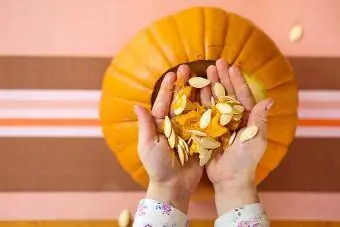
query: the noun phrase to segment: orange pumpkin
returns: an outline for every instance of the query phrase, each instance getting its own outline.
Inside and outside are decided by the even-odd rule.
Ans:
[[[293,72],[287,61],[271,39],[262,31],[251,22],[233,13],[228,13],[221,9],[205,7],[195,7],[177,13],[158,20],[140,31],[126,47],[122,49],[114,59],[106,72],[103,84],[100,117],[104,135],[108,144],[125,170],[131,175],[134,180],[146,187],[148,183],[148,176],[140,161],[137,153],[138,131],[137,120],[132,108],[136,104],[142,105],[150,109],[163,75],[170,70],[175,70],[178,65],[186,63],[199,75],[204,75],[207,66],[214,63],[216,59],[223,58],[230,64],[238,62],[257,101],[267,96],[273,98],[275,103],[268,116],[268,147],[258,167],[256,175],[257,183],[261,182],[281,161],[294,137],[297,121],[297,86]],[[212,195],[212,186],[205,176],[199,186],[195,196]]]

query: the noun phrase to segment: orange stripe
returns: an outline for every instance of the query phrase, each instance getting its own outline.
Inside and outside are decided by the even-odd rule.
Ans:
[[[99,120],[97,119],[0,119],[0,126],[99,126]],[[340,119],[300,119],[298,123],[299,126],[313,126],[336,127],[340,127]]]

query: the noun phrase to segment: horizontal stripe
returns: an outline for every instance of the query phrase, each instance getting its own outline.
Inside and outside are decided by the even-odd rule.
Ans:
[[[76,109],[72,108],[62,109],[55,109],[57,108],[50,109],[40,108],[22,109],[18,110],[17,108],[4,109],[0,108],[0,122],[6,122],[2,119],[39,119],[49,119],[53,118],[60,119],[89,119],[94,120],[99,118],[99,108],[83,109]]]
[[[101,191],[139,190],[141,189],[121,168],[114,156],[105,143],[103,139],[90,138],[0,138],[1,155],[0,164],[0,191]],[[311,139],[303,138],[298,138],[293,143],[287,155],[279,167],[273,171],[270,175],[260,186],[260,191],[304,191],[327,192],[340,192],[339,174],[340,170],[340,154],[337,148],[340,144],[340,139],[320,138]]]
[[[134,214],[139,200],[145,196],[144,192],[126,192],[104,193],[85,193],[1,193],[0,198],[1,202],[0,207],[0,219],[3,220],[94,220],[117,219],[120,213],[124,209],[128,209]],[[340,221],[340,210],[337,208],[340,203],[340,194],[314,193],[268,193],[260,193],[260,199],[264,204],[268,217],[272,220],[293,220],[330,221]],[[190,218],[196,220],[211,220],[217,217],[213,201],[205,202],[190,202],[189,214]]]
[[[10,57],[2,56],[0,59],[0,88],[13,89],[100,89],[104,73],[112,58],[76,57]],[[300,89],[309,89],[313,90],[320,89],[340,89],[340,77],[333,76],[340,73],[340,57],[331,58],[323,57],[288,57],[296,74]]]
[[[99,138],[103,138],[102,129],[98,126],[99,124],[98,120],[92,119],[37,119],[39,120],[31,119],[0,119],[0,137],[41,137],[45,138],[56,137],[76,137]],[[301,138],[340,138],[340,120],[300,120],[299,122],[300,126],[297,128],[296,137]],[[315,126],[309,126],[311,125],[317,125]]]
[[[118,227],[118,221],[112,220],[106,220],[102,221],[98,220],[82,221],[77,220],[77,221],[72,220],[66,221],[57,221],[6,221],[0,222],[0,227],[33,227],[31,226],[40,227],[66,227],[64,226],[71,227]],[[271,227],[302,227],[300,226],[307,227],[340,227],[340,222],[332,222],[322,220],[324,221],[271,221]],[[194,220],[190,219],[190,227],[214,227],[214,220]]]
[[[270,35],[285,53],[296,55],[316,55],[329,56],[340,55],[339,34],[338,24],[336,22],[340,20],[337,10],[339,6],[337,0],[329,0],[326,5],[318,0],[285,1],[277,0],[238,1],[228,0],[223,1],[217,0],[212,0],[208,3],[204,0],[174,0],[172,4],[165,7],[162,1],[141,0],[128,4],[124,1],[118,1],[102,0],[100,6],[96,0],[90,0],[85,4],[79,0],[62,0],[51,3],[37,0],[20,1],[20,7],[12,1],[5,2],[2,7],[0,25],[3,33],[0,40],[0,53],[15,55],[69,55],[86,56],[90,55],[109,56],[116,52],[142,27],[157,19],[182,9],[196,5],[206,5],[222,7],[226,10],[240,14],[251,20]],[[298,42],[292,43],[289,39],[289,31],[295,23],[303,24],[304,30],[303,38]],[[319,18],[314,18],[317,11]],[[46,9],[59,9],[54,11]],[[131,12],[127,16],[126,12]],[[12,21],[12,17],[17,19]]]

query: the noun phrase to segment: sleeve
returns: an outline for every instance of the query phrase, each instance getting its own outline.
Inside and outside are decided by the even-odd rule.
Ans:
[[[269,227],[270,225],[269,221],[264,211],[263,205],[259,203],[255,203],[253,204],[248,205],[233,210],[220,216],[215,222],[215,227],[249,227],[247,226],[256,227]]]
[[[187,216],[186,215],[169,204],[162,203],[154,200],[148,199],[142,199],[139,204],[137,211],[135,215],[133,227],[184,227],[188,226]]]

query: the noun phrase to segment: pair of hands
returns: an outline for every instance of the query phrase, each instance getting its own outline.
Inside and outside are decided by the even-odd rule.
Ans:
[[[212,84],[200,90],[198,95],[202,105],[207,107],[211,106],[212,87],[217,81],[223,84],[229,96],[235,96],[245,108],[245,115],[241,121],[244,126],[256,125],[259,129],[257,136],[241,144],[238,137],[244,128],[240,130],[233,144],[224,151],[215,151],[212,160],[205,166],[207,174],[214,187],[216,204],[219,215],[238,207],[258,201],[255,182],[255,174],[256,168],[266,148],[267,139],[266,126],[266,115],[273,102],[270,98],[257,103],[257,104],[245,80],[237,66],[228,67],[227,63],[220,58],[215,65],[208,66],[207,75]],[[202,176],[204,168],[200,166],[196,156],[190,157],[189,162],[182,167],[177,158],[173,168],[172,164],[171,153],[166,137],[157,132],[156,122],[160,121],[170,113],[170,107],[173,97],[181,88],[175,85],[176,80],[187,82],[190,76],[190,68],[186,65],[181,65],[176,73],[170,72],[166,74],[151,112],[140,106],[135,106],[135,112],[138,118],[139,126],[139,137],[138,150],[141,161],[149,175],[150,181],[147,193],[147,198],[171,204],[183,212],[187,214],[190,196],[194,193]]]

